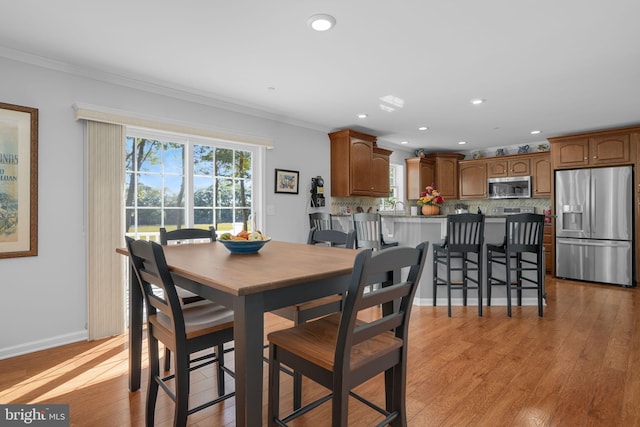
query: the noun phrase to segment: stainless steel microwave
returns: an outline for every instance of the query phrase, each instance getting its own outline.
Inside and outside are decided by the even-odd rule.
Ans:
[[[531,176],[520,176],[518,177],[492,178],[488,178],[488,184],[487,188],[488,198],[493,199],[520,198],[531,198]]]

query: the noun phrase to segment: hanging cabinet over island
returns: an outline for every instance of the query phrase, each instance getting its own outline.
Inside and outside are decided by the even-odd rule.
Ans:
[[[338,197],[359,196],[382,197],[388,197],[390,189],[389,182],[389,158],[392,151],[377,147],[377,137],[348,129],[329,133],[331,144],[331,195]]]
[[[429,153],[424,157],[418,157],[405,159],[406,169],[406,200],[414,200],[419,198],[421,192],[425,191],[425,187],[434,184],[442,196],[446,200],[458,199],[458,161],[464,158],[464,154],[454,153]]]

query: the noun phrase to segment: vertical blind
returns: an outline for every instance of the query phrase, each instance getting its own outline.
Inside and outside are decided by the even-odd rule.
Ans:
[[[88,285],[87,298],[88,339],[92,340],[123,333],[125,325],[124,288],[127,265],[123,256],[116,253],[115,249],[124,245],[124,203],[123,199],[124,177],[124,145],[126,130],[124,126],[87,120],[88,167],[88,219],[87,223],[88,247],[88,257],[87,276]]]

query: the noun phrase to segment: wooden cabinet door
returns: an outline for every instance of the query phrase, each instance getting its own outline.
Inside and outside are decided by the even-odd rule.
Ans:
[[[509,162],[505,159],[491,159],[487,161],[487,178],[504,177],[509,177]]]
[[[590,152],[591,157],[590,162],[593,166],[620,164],[628,163],[630,160],[630,134],[621,134],[619,135],[595,137],[589,138]]]
[[[372,186],[371,193],[376,196],[383,197],[388,197],[390,190],[389,169],[390,165],[389,156],[379,153],[374,150],[372,160],[372,180],[371,178]]]
[[[531,162],[532,182],[533,189],[532,194],[533,197],[551,197],[553,188],[553,171],[549,154],[543,154],[541,155],[536,155],[531,157],[530,162]]]
[[[421,192],[425,191],[425,187],[434,181],[434,161],[417,157],[405,159],[405,163],[406,169],[405,173],[406,177],[406,200],[417,200],[420,196]]]
[[[350,190],[351,194],[360,195],[370,195],[372,188],[372,172],[373,144],[368,141],[352,138],[350,149]],[[388,170],[387,172],[387,180],[388,178]]]
[[[519,158],[521,159],[513,159],[509,160],[509,176],[527,176],[531,175],[529,158],[525,159]]]
[[[589,165],[589,139],[586,137],[581,137],[575,139],[559,142],[552,145],[552,153],[554,169],[563,168],[585,167]]]
[[[471,199],[486,198],[487,192],[487,182],[486,161],[471,161],[467,163],[459,163],[459,174],[460,178],[459,187],[459,199]]]
[[[458,199],[458,158],[436,157],[435,162],[435,178],[430,182],[426,182],[424,186],[429,185],[433,182],[440,193],[445,200],[454,199]]]

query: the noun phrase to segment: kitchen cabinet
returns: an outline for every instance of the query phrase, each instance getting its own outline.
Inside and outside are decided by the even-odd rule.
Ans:
[[[547,274],[552,274],[554,270],[555,258],[555,249],[554,234],[553,232],[554,228],[553,223],[550,225],[545,225],[543,228],[543,245],[545,253],[545,270]]]
[[[407,200],[416,200],[428,185],[434,184],[442,196],[446,200],[453,200],[458,199],[458,163],[465,155],[457,153],[429,153],[424,157],[420,157],[405,159],[406,171],[406,194]]]
[[[635,146],[636,155],[635,160],[636,161],[635,170],[636,177],[635,178],[635,201],[636,205],[635,214],[635,228],[636,232],[635,241],[636,271],[636,283],[640,282],[640,268],[636,267],[640,265],[640,128],[637,132],[631,133],[631,140],[632,146]]]
[[[532,186],[532,197],[537,198],[548,198],[552,197],[553,189],[553,172],[550,153],[546,152],[544,153],[534,154],[530,155],[529,160],[531,166]]]
[[[340,197],[353,196],[388,197],[389,193],[389,157],[392,151],[377,147],[377,137],[348,129],[339,131],[333,132],[329,134],[331,145],[331,195]]]
[[[550,138],[552,157],[554,169],[591,167],[596,166],[608,166],[629,164],[633,162],[629,131],[610,132],[606,131],[583,135]]]
[[[487,178],[521,176],[527,176],[531,175],[530,164],[529,158],[524,155],[520,155],[512,158],[495,158],[487,159]]]
[[[459,199],[479,199],[486,198],[487,194],[487,162],[483,159],[481,160],[465,160],[459,162]]]
[[[433,182],[435,178],[435,160],[419,157],[405,159],[406,193],[406,200],[417,200],[420,196],[421,192],[425,191],[425,187]]]
[[[458,187],[458,162],[464,158],[464,154],[454,153],[428,153],[425,157],[434,161],[434,177],[433,182],[440,193],[445,200],[451,200],[458,199],[459,188]]]

